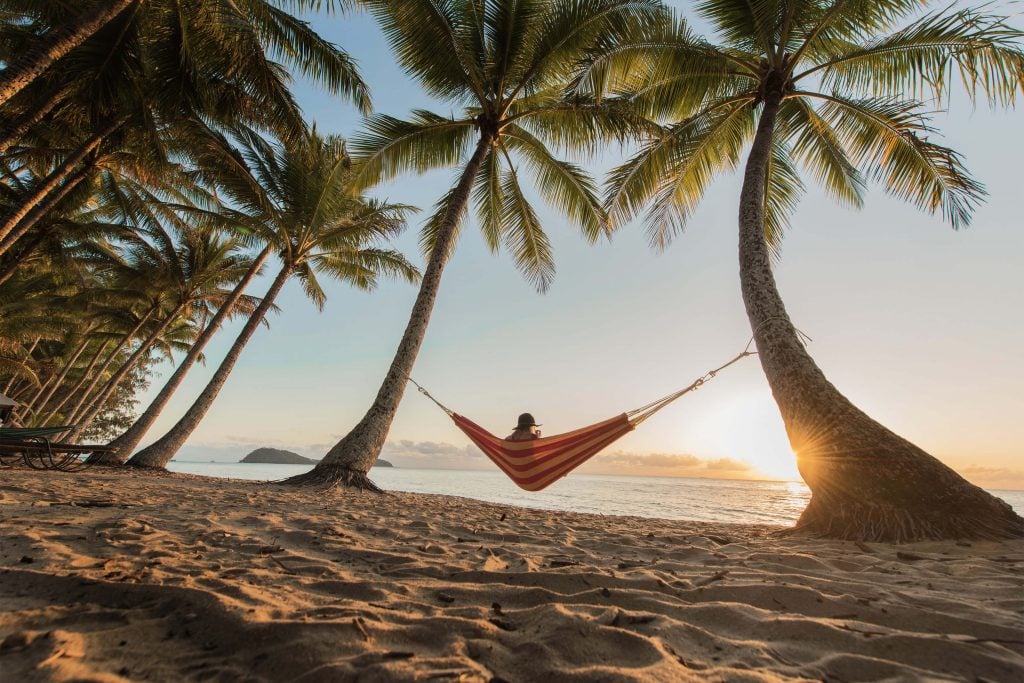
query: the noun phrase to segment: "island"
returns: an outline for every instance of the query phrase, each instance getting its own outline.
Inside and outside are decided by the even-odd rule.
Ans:
[[[276,464],[316,464],[318,461],[287,450],[265,447],[254,450],[244,457],[240,462],[245,463]]]
[[[266,447],[262,447],[252,451],[239,462],[244,463],[273,464],[315,464],[320,461],[312,459],[287,450]],[[382,459],[378,459],[374,466],[379,467],[394,467],[391,463]]]

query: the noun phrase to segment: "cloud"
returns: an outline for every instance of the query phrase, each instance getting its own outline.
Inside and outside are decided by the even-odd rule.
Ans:
[[[730,458],[702,458],[692,454],[658,453],[637,453],[621,451],[606,451],[599,454],[581,467],[579,471],[595,474],[721,478],[750,478],[756,473],[750,463]],[[490,470],[495,467],[475,445],[458,446],[447,442],[399,440],[386,442],[380,457],[401,468]],[[188,444],[176,455],[176,460],[237,462],[256,447],[268,446],[282,448],[316,459],[321,458],[337,441],[333,438],[332,442],[296,446],[277,439],[255,438],[233,435],[224,437],[225,442]]]
[[[400,440],[387,442],[380,456],[399,467],[457,469],[482,469],[489,466],[489,462],[480,450],[471,445],[461,447],[445,442]]]
[[[249,445],[234,445],[198,443],[194,444],[190,443],[182,447],[174,457],[175,461],[190,461],[207,462],[211,461],[222,462],[237,462],[254,448]]]
[[[963,476],[972,482],[987,488],[1006,489],[1024,489],[1024,470],[1005,468],[997,468],[978,465],[969,465],[956,468]]]
[[[580,471],[598,474],[613,474],[647,476],[717,477],[728,478],[749,477],[753,472],[752,466],[746,462],[725,458],[706,459],[690,454],[651,453],[647,454],[613,451],[601,453],[583,466]],[[481,451],[473,445],[459,446],[444,442],[400,440],[387,442],[380,456],[399,467],[454,469],[489,469],[494,467]]]
[[[250,445],[255,447],[272,446],[276,446],[284,444],[282,440],[263,437],[257,438],[249,436],[227,435],[224,440],[234,444]]]
[[[749,463],[729,458],[706,459],[690,454],[667,454],[663,453],[641,454],[617,451],[599,455],[582,467],[580,471],[595,473],[646,476],[713,477],[728,478],[746,478],[753,474],[753,468]]]

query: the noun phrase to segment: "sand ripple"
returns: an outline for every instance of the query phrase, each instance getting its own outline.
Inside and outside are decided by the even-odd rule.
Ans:
[[[788,538],[769,527],[723,525],[527,510],[455,498],[410,494],[315,494],[232,480],[98,471],[70,474],[4,469],[0,497],[0,681],[18,681],[237,681],[525,681],[1024,680],[1024,542],[870,545]]]

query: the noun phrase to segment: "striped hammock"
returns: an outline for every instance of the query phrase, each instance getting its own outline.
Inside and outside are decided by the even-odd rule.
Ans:
[[[568,433],[525,441],[508,441],[495,436],[468,419],[458,414],[450,415],[457,427],[521,488],[528,491],[540,491],[579,466],[621,437],[634,429],[635,423],[625,414]]]
[[[487,430],[443,405],[412,378],[407,378],[422,393],[452,418],[458,428],[522,489],[529,491],[539,491],[561,478],[633,429],[639,424],[686,393],[695,390],[714,377],[720,371],[745,357],[756,353],[749,350],[752,339],[744,351],[723,365],[707,373],[688,386],[641,407],[601,422],[563,434],[526,441],[509,441],[491,434]]]

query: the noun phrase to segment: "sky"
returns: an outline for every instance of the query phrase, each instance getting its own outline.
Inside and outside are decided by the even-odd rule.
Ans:
[[[993,111],[955,97],[933,118],[946,143],[964,154],[968,167],[990,193],[968,229],[958,230],[873,188],[861,210],[846,209],[830,201],[811,181],[784,242],[776,277],[793,323],[810,337],[809,351],[833,383],[867,413],[984,487],[1024,489],[1024,353],[1024,290],[1019,281],[1024,255],[1021,209],[1022,111]],[[739,293],[736,221],[740,179],[736,174],[718,179],[683,233],[664,252],[651,251],[639,224],[624,227],[610,241],[589,245],[572,225],[531,195],[554,247],[557,275],[550,290],[541,296],[519,275],[507,254],[491,254],[471,220],[444,275],[439,297],[413,376],[443,402],[499,435],[511,430],[519,413],[529,410],[551,435],[605,419],[680,388],[742,351],[751,333]],[[416,290],[408,284],[386,282],[368,295],[331,282],[325,309],[319,313],[294,282],[279,297],[280,312],[250,342],[221,395],[177,459],[234,461],[258,446],[276,446],[319,458],[361,418],[379,387],[407,321]],[[757,358],[752,356],[661,412],[582,468],[591,473],[797,480],[795,461]],[[368,15],[317,15],[306,17],[321,34],[353,54],[372,89],[376,111],[403,118],[414,107],[448,114],[451,106],[431,99],[397,66],[379,29]],[[433,404],[411,389],[406,392],[382,457],[406,467],[489,467],[486,460]],[[148,436],[151,441],[168,429],[200,391],[241,325],[235,322],[210,343],[206,366],[194,368]],[[352,136],[362,119],[351,106],[299,81],[298,100],[321,131]],[[452,182],[455,168],[417,176],[409,175],[375,189],[374,194],[429,210]],[[395,246],[422,264],[417,242],[418,218]],[[598,176],[623,158],[614,147],[585,165]],[[251,293],[259,295],[268,282],[257,282]],[[144,403],[161,385],[157,376]]]

